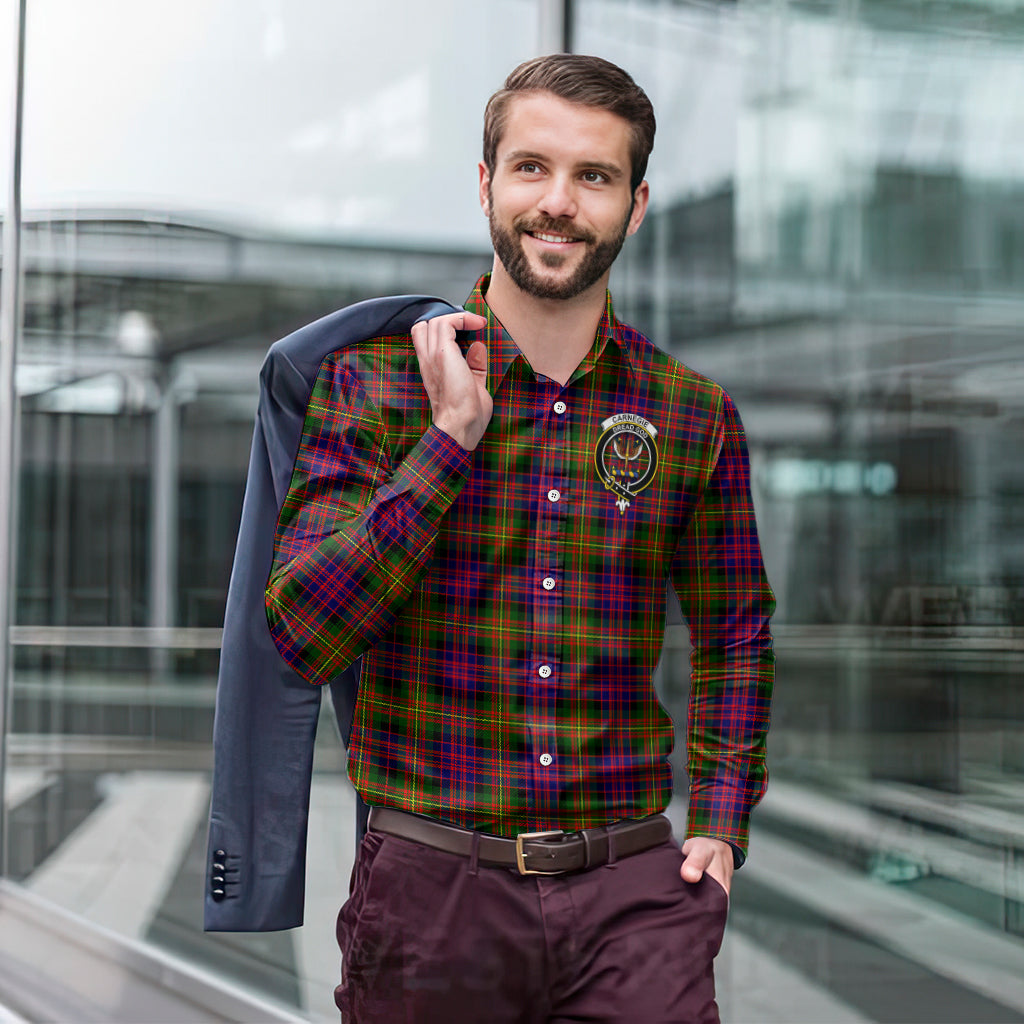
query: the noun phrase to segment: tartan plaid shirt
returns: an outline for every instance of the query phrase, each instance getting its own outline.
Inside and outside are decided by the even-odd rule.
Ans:
[[[690,627],[693,650],[688,732],[690,787],[688,833],[725,839],[744,857],[750,812],[766,786],[765,745],[775,667],[768,622],[775,602],[763,569],[750,493],[748,459],[740,419],[725,389],[674,360],[613,316],[610,295],[592,348],[565,386],[534,372],[485,303],[486,274],[464,306],[487,317],[487,327],[459,337],[487,343],[494,418],[472,454],[434,426],[409,335],[359,342],[325,358],[311,397],[288,495],[279,517],[266,605],[271,633],[285,660],[310,683],[324,683],[361,655],[362,674],[349,752],[349,775],[365,800],[504,836],[556,828],[572,830],[662,811],[671,799],[674,726],[651,685],[664,638],[666,582],[671,579]]]

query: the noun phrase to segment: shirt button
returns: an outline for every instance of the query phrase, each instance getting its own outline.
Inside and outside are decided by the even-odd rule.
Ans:
[[[552,755],[549,753],[544,753],[540,755],[539,760],[541,765],[546,767],[552,763],[553,759]]]
[[[556,414],[561,415],[565,413],[567,408],[566,404],[560,400],[554,403],[553,409]]]
[[[552,673],[552,669],[550,665],[544,664],[539,667],[538,673],[541,678],[546,678],[550,677]]]
[[[560,497],[560,491],[553,488],[548,491],[547,495],[549,502],[555,503],[559,501]]]
[[[556,582],[553,577],[547,577],[542,580],[542,585],[544,589],[550,591],[554,589]]]

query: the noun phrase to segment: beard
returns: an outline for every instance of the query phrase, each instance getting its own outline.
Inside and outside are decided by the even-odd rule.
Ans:
[[[495,215],[493,197],[489,191],[489,228],[494,251],[509,276],[519,289],[536,298],[567,300],[579,295],[600,280],[615,260],[624,242],[632,209],[632,204],[620,228],[614,235],[600,240],[590,232],[584,232],[570,221],[544,218],[532,220],[524,216],[514,219],[510,230],[499,223]],[[586,246],[584,256],[570,276],[562,279],[549,280],[537,274],[531,266],[521,241],[521,235],[526,232],[556,234],[576,239]],[[556,270],[565,265],[571,256],[552,252],[540,254],[542,265]]]

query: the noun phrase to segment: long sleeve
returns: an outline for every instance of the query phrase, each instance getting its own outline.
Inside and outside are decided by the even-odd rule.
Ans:
[[[399,464],[392,467],[392,454],[381,416],[353,372],[334,354],[323,362],[311,397],[290,487],[278,518],[273,563],[265,595],[268,623],[276,647],[295,671],[311,683],[326,683],[384,635],[423,574],[433,552],[439,524],[468,476],[472,458],[453,438],[431,425]]]
[[[673,561],[672,576],[683,614],[688,620],[693,648],[688,733],[690,789],[687,835],[705,835],[731,842],[742,863],[748,841],[749,813],[766,789],[765,739],[768,731],[775,660],[768,623],[776,604],[763,567],[751,496],[749,464],[742,424],[731,400],[725,392],[714,441],[706,486]]]

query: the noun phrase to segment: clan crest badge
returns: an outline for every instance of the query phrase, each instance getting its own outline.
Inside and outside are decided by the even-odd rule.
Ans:
[[[632,500],[651,483],[657,470],[658,452],[655,441],[657,431],[653,424],[633,413],[618,413],[601,422],[602,432],[595,451],[595,463],[598,474],[605,487],[617,497],[616,504],[620,513],[624,515]]]

